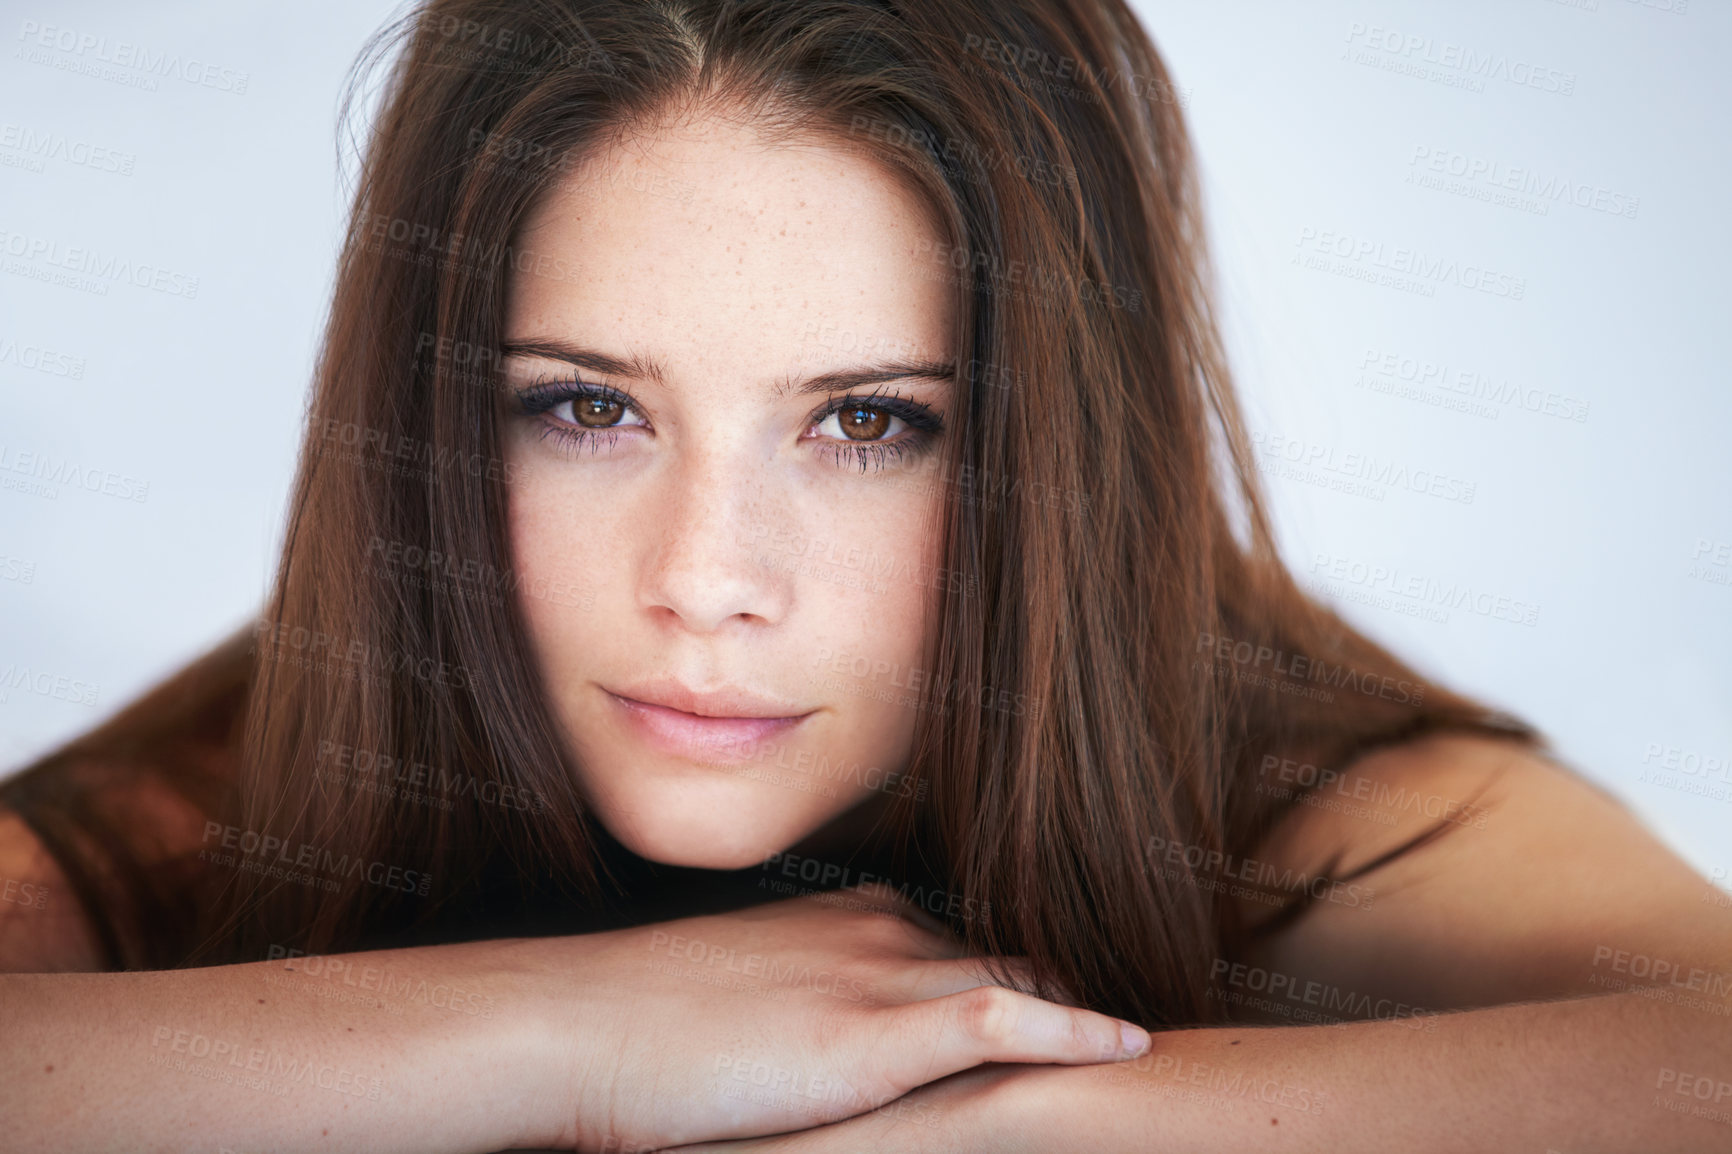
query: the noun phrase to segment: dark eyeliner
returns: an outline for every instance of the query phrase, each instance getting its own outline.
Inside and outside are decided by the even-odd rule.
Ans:
[[[810,419],[809,427],[817,425],[831,416],[852,408],[865,408],[885,412],[904,421],[909,427],[909,432],[892,441],[841,441],[824,437],[819,450],[831,456],[840,465],[857,465],[863,474],[870,468],[881,469],[891,464],[923,453],[940,437],[944,429],[943,417],[929,407],[892,392],[876,392],[868,395],[850,394],[834,398],[816,410]]]
[[[893,392],[877,392],[870,394],[849,394],[834,398],[816,410],[810,420],[810,424],[817,424],[835,414],[854,408],[862,408],[882,411],[901,419],[913,429],[922,434],[937,434],[943,431],[944,423],[940,415],[927,406]]]
[[[640,428],[644,426],[620,426],[589,428],[571,424],[548,415],[550,410],[567,401],[599,400],[617,404],[636,412],[636,402],[627,394],[610,386],[573,379],[535,383],[517,391],[514,399],[519,415],[535,421],[537,438],[544,441],[552,440],[562,452],[573,453],[587,450],[593,454],[618,443],[623,427]]]
[[[575,380],[564,380],[534,384],[518,391],[516,397],[518,408],[525,415],[539,415],[568,400],[595,399],[612,402],[635,410],[635,403],[629,395],[610,386]]]

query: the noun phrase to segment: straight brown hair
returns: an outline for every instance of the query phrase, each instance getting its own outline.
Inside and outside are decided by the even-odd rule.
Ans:
[[[508,930],[538,908],[605,901],[597,828],[578,793],[531,664],[505,532],[512,481],[495,431],[501,315],[509,276],[569,273],[518,242],[517,229],[544,191],[564,180],[599,178],[584,163],[601,144],[663,115],[703,106],[870,152],[916,185],[950,235],[933,268],[954,281],[960,305],[958,430],[943,466],[945,565],[966,579],[939,595],[936,659],[909,772],[930,789],[899,800],[890,823],[899,846],[991,917],[953,923],[972,952],[1028,958],[1042,991],[1060,983],[1092,1007],[1154,1026],[1211,1021],[1210,964],[1246,941],[1220,865],[1252,852],[1298,797],[1258,787],[1271,758],[1339,768],[1370,748],[1448,729],[1534,740],[1527,725],[1432,684],[1302,593],[1277,555],[1214,320],[1195,169],[1175,85],[1123,0],[431,0],[374,42],[350,90],[356,100],[392,53],[355,193],[274,591],[256,627],[106,727],[0,787],[67,866],[120,966],[259,959],[273,946],[321,952]],[[122,765],[178,785],[233,845],[296,848],[351,871],[335,887],[264,870],[219,869],[166,891],[180,912],[143,919],[134,836],[96,836],[89,767]],[[321,780],[332,749],[461,771],[481,786],[440,807]],[[221,805],[184,748],[138,744],[172,699],[233,776]],[[379,542],[462,563],[469,578],[412,582],[378,564]],[[1291,916],[1342,878],[1264,878]],[[530,809],[482,800],[534,797]]]

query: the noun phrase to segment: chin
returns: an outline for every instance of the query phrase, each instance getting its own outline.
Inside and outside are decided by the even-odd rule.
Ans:
[[[717,870],[734,870],[752,867],[799,840],[805,830],[765,821],[760,813],[732,813],[725,807],[705,807],[702,812],[688,813],[674,812],[666,805],[647,810],[654,815],[637,821],[622,820],[616,815],[600,814],[613,836],[639,857],[664,865]]]

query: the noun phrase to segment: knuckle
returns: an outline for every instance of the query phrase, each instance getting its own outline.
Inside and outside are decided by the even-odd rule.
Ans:
[[[1004,1042],[1014,1035],[1020,1008],[1013,992],[997,986],[982,986],[958,995],[957,1015],[959,1028],[968,1036],[978,1041],[991,1043]]]
[[[1073,1051],[1080,1053],[1092,1053],[1100,1048],[1088,1021],[1083,1012],[1073,1011],[1068,1016],[1069,1033]]]

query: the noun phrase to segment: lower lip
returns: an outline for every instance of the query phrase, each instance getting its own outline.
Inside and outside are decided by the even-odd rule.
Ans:
[[[776,718],[722,718],[701,716],[620,696],[609,692],[608,696],[618,705],[633,730],[652,748],[666,755],[704,764],[740,764],[758,756],[763,743],[786,735],[810,715]]]

